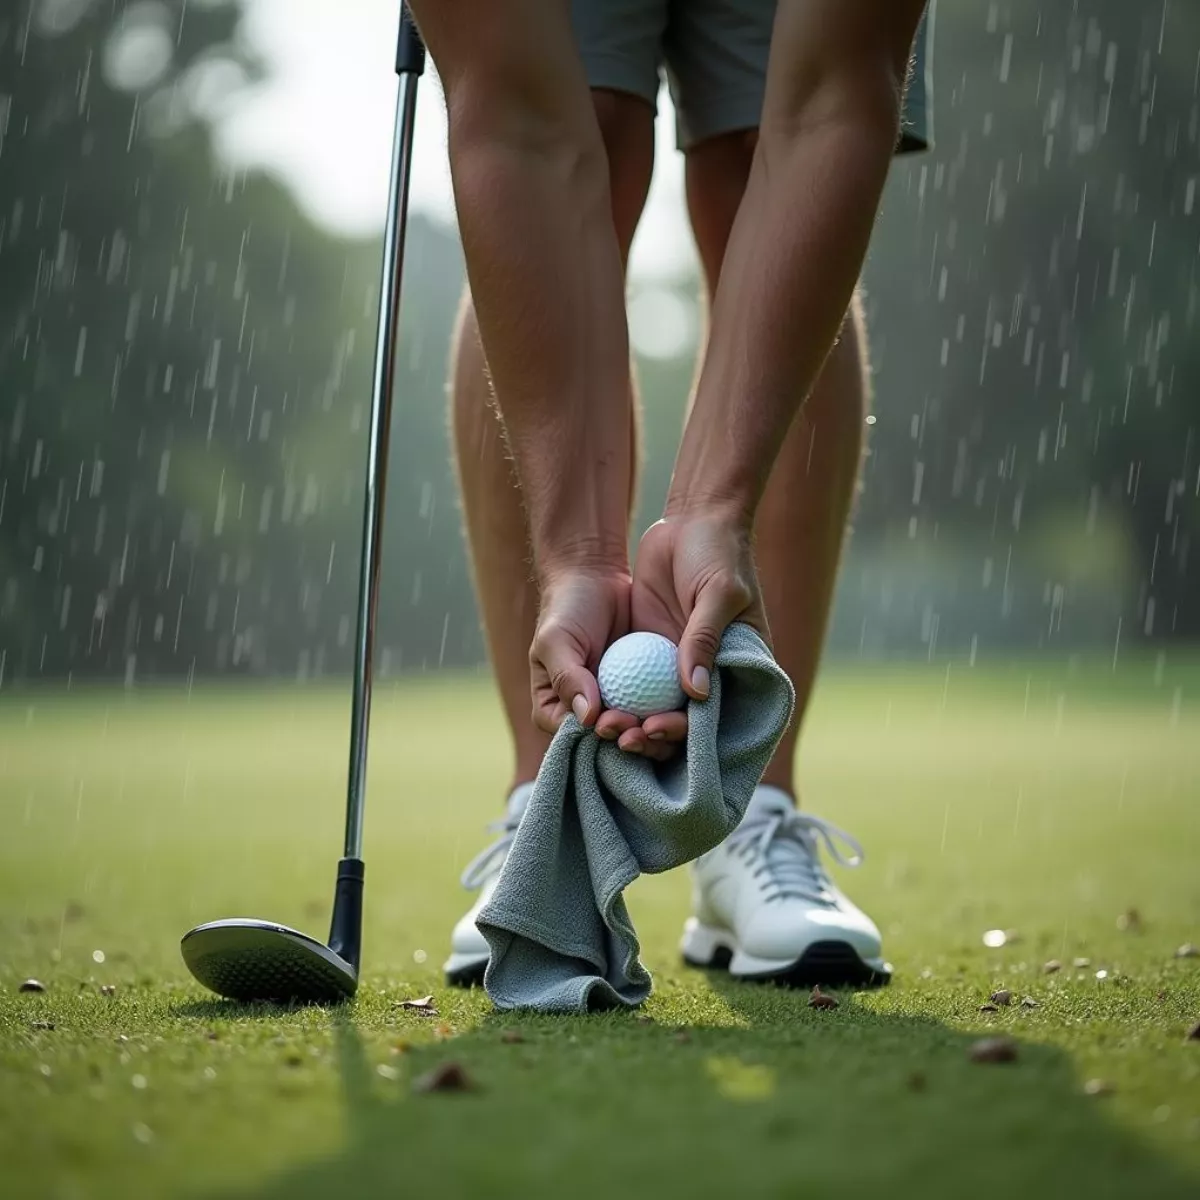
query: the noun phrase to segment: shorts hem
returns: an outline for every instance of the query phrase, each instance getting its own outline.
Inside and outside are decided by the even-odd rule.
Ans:
[[[631,95],[644,100],[656,113],[660,80],[657,75],[653,89],[649,91],[646,81],[637,77],[642,74],[632,67],[629,60],[618,55],[592,54],[584,56],[584,67],[589,89],[594,90],[598,89],[615,91]]]

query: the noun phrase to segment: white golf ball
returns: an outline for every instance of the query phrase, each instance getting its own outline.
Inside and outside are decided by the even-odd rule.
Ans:
[[[677,657],[677,647],[665,636],[648,632],[635,632],[619,639],[608,648],[599,664],[598,681],[602,699],[606,707],[628,713],[641,719],[652,715],[682,709],[687,699],[680,684]]]

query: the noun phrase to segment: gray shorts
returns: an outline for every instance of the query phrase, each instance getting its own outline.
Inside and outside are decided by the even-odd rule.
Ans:
[[[677,114],[677,140],[681,150],[718,135],[759,126],[776,0],[571,0],[573,23],[590,86],[638,95],[656,109],[661,73],[665,73]],[[931,49],[934,0],[930,0],[914,42],[914,53],[901,124],[900,153],[928,149],[932,144],[931,95]]]

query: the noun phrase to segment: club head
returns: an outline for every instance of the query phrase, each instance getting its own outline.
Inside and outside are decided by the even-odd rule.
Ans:
[[[341,1002],[355,995],[358,981],[356,969],[325,944],[301,932],[276,923],[247,918],[217,920],[191,929],[181,940],[181,952],[187,966],[198,981],[221,996],[240,1001],[296,1002],[325,1004]]]

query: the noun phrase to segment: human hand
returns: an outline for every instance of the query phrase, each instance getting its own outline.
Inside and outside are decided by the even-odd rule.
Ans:
[[[641,540],[634,566],[630,613],[632,629],[661,633],[677,644],[681,684],[689,698],[702,701],[708,697],[714,661],[726,627],[734,621],[744,621],[768,639],[768,629],[753,559],[750,527],[743,520],[716,508],[667,516],[650,527]],[[650,745],[683,741],[688,731],[685,712],[654,715],[638,725],[632,717],[623,738],[634,739],[638,732]]]
[[[542,580],[538,622],[530,649],[531,685],[534,723],[545,732],[555,732],[570,711],[586,726],[594,724],[602,711],[596,672],[600,659],[609,644],[629,631],[631,577],[627,568],[587,566],[552,571]]]

